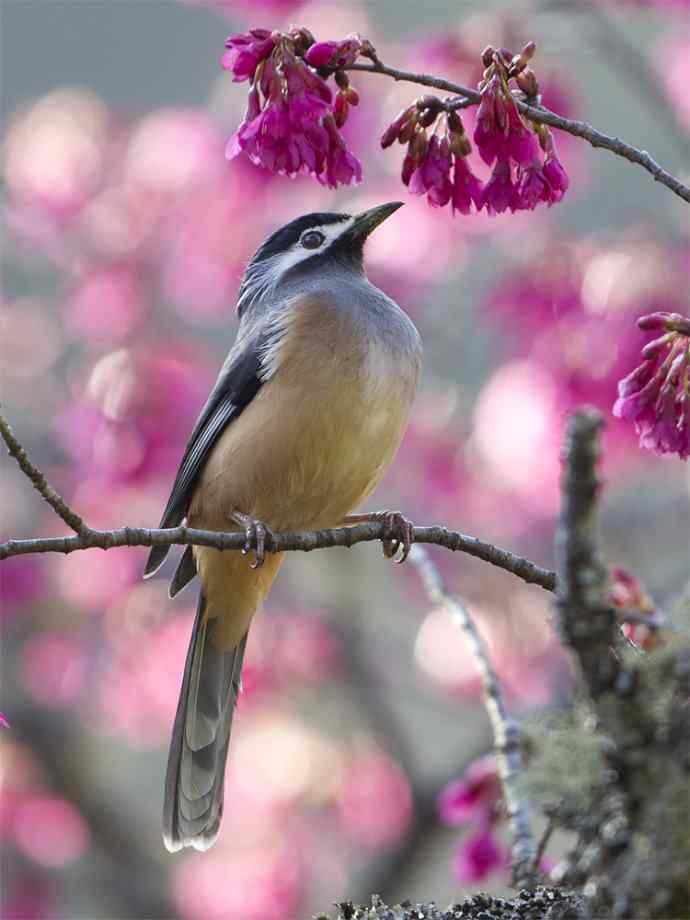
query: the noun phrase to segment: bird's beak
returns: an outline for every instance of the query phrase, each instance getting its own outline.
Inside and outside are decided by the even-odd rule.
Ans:
[[[377,206],[361,213],[356,216],[350,232],[355,237],[363,240],[379,225],[402,206],[404,202],[396,201]]]

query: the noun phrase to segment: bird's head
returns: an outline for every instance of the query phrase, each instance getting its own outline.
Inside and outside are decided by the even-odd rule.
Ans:
[[[360,273],[363,269],[363,247],[368,236],[378,225],[402,206],[402,202],[390,202],[370,209],[354,216],[346,213],[315,212],[296,218],[273,233],[260,246],[247,266],[239,292],[238,309],[240,315],[247,306],[271,294],[281,282],[288,278],[295,278],[301,273],[309,274],[335,265]]]

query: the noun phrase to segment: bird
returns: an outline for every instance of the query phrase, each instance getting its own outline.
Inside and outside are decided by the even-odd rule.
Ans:
[[[323,529],[370,520],[384,521],[384,553],[402,562],[410,549],[411,523],[398,512],[353,513],[374,490],[395,456],[407,426],[420,375],[421,339],[412,321],[398,305],[368,280],[364,266],[364,244],[370,233],[403,204],[391,201],[360,213],[310,213],[290,221],[263,241],[244,271],[237,297],[238,326],[235,340],[189,438],[159,527],[166,528],[181,525],[213,531],[244,531],[245,542],[243,554],[202,546],[186,547],[169,585],[172,598],[198,574],[201,584],[170,746],[164,787],[163,842],[171,853],[188,846],[204,852],[216,841],[223,813],[225,764],[250,624],[279,571],[283,553],[267,552],[273,532]],[[143,577],[150,577],[162,566],[170,547],[158,545],[151,550]]]

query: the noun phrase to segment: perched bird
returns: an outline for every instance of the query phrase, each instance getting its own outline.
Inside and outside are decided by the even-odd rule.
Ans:
[[[170,852],[188,846],[205,851],[217,837],[223,809],[224,771],[249,626],[281,566],[282,553],[263,554],[271,530],[310,530],[381,518],[387,522],[385,554],[407,555],[411,526],[399,515],[389,512],[367,515],[350,514],[373,491],[394,457],[406,427],[420,373],[421,343],[414,325],[400,307],[367,280],[363,265],[363,247],[368,234],[402,205],[394,201],[353,216],[341,213],[313,213],[293,220],[270,236],[259,248],[246,269],[238,295],[239,325],[236,340],[191,434],[160,527],[174,527],[185,519],[190,527],[216,531],[245,530],[246,550],[254,549],[254,564],[244,555],[203,547],[186,548],[171,582],[171,598],[199,573],[201,588],[173,731],[165,784],[163,838]],[[164,561],[169,547],[153,547],[144,576],[151,576]]]

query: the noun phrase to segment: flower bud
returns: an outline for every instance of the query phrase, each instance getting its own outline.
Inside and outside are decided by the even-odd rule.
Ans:
[[[426,128],[434,124],[438,117],[438,108],[435,106],[426,109],[421,112],[418,118],[418,123],[421,127]]]
[[[335,98],[334,109],[334,118],[336,126],[340,128],[344,125],[347,119],[349,108],[348,101],[342,93],[338,93]]]
[[[406,143],[411,140],[417,127],[417,118],[416,115],[410,118],[400,129],[398,137],[400,143]]]
[[[529,100],[539,95],[539,88],[536,76],[530,68],[527,68],[515,75],[516,83]]]
[[[426,153],[429,144],[426,131],[421,129],[418,129],[410,141],[408,148],[409,155],[416,161],[422,160]]]
[[[335,71],[334,78],[336,83],[340,89],[346,89],[349,85],[349,78],[346,72],[342,70]]]
[[[453,134],[463,135],[465,132],[461,117],[458,112],[454,110],[449,110],[446,117],[449,131]]]
[[[388,147],[398,140],[402,143],[406,142],[410,139],[411,134],[403,140],[400,136],[403,128],[411,123],[414,124],[416,113],[416,107],[414,104],[400,112],[385,131],[381,138],[381,145],[384,149]]]
[[[488,45],[483,51],[481,57],[482,62],[484,67],[488,68],[493,64],[495,51],[492,46]]]

